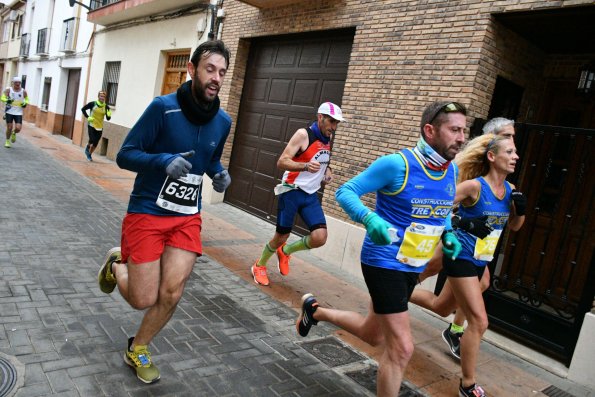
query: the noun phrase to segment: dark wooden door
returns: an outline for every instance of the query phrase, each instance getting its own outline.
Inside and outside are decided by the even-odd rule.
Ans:
[[[584,314],[591,310],[595,293],[595,276],[594,259],[595,241],[592,237],[595,232],[595,181],[592,177],[595,173],[595,119],[593,112],[595,103],[592,99],[578,97],[573,87],[555,82],[549,85],[548,93],[542,109],[543,124],[517,124],[517,145],[521,157],[519,171],[512,179],[516,186],[528,196],[528,210],[524,226],[519,232],[510,234],[504,245],[502,258],[491,266],[494,273],[492,287],[486,292],[486,304],[491,324],[531,343],[539,349],[569,362],[577,340]]]
[[[71,139],[73,134],[74,122],[76,117],[79,86],[80,83],[81,69],[70,69],[68,75],[68,79],[67,92],[65,100],[64,112],[61,130],[61,135],[65,136],[66,138]]]
[[[226,192],[225,201],[271,222],[276,221],[276,197],[273,192],[274,186],[280,182],[283,173],[276,166],[276,162],[291,137],[298,129],[306,126],[315,119],[318,106],[326,100],[340,105],[355,31],[347,30],[290,36],[271,37],[256,39],[252,42],[230,163],[230,172],[234,182]]]

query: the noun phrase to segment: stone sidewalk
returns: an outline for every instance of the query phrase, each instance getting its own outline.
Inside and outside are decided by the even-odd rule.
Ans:
[[[302,293],[315,292],[321,304],[363,312],[367,309],[367,294],[361,280],[348,277],[309,253],[298,253],[292,260],[292,273],[284,278],[271,272],[271,288],[255,286],[248,269],[275,227],[226,204],[206,205],[203,212],[203,235],[205,255],[199,259],[174,318],[152,343],[153,358],[162,372],[162,381],[150,386],[142,384],[121,360],[127,337],[136,330],[142,314],[130,308],[118,294],[102,295],[96,284],[96,273],[106,251],[119,241],[120,224],[134,175],[99,155],[92,164],[85,160],[82,148],[27,123],[13,148],[0,150],[0,197],[4,205],[0,211],[0,319],[0,351],[23,365],[18,377],[24,384],[14,393],[18,396],[205,396],[372,396],[376,351],[348,334],[324,323],[314,328],[308,338],[297,337],[294,324]],[[491,345],[483,342],[477,377],[491,396],[590,396],[595,394]],[[407,387],[400,395],[455,396],[460,372],[458,364],[451,359],[439,335],[445,323],[411,305],[416,350],[406,374]]]
[[[107,249],[119,241],[119,228],[125,205],[82,176],[64,167],[43,152],[48,149],[34,147],[21,137],[11,149],[0,152],[0,195],[3,205],[0,215],[0,321],[3,325],[0,334],[0,350],[7,355],[13,356],[25,366],[24,384],[18,391],[17,396],[174,396],[216,395],[221,396],[356,396],[366,394],[365,389],[344,375],[319,361],[300,344],[294,333],[295,312],[262,292],[207,256],[200,257],[174,317],[153,342],[152,351],[162,374],[161,382],[148,386],[142,384],[122,360],[127,338],[133,334],[141,319],[141,313],[130,308],[117,293],[106,295],[100,292],[95,281],[98,268]]]

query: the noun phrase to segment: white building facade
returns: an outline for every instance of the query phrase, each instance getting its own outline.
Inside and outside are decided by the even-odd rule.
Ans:
[[[187,74],[187,64],[194,49],[208,38],[210,19],[210,10],[208,1],[182,0],[171,1],[159,0],[145,0],[143,1],[106,1],[90,12],[88,20],[97,24],[93,42],[93,54],[91,62],[89,78],[89,100],[94,99],[98,91],[103,90],[107,91],[107,102],[112,109],[112,119],[104,124],[103,136],[98,148],[99,153],[113,159],[127,133],[154,97],[176,91],[179,86],[189,78]],[[73,136],[73,143],[82,145],[86,143],[86,139],[78,140]]]
[[[23,78],[24,85],[30,99],[30,104],[25,114],[25,120],[34,123],[39,127],[71,138],[80,121],[80,110],[86,97],[88,68],[91,53],[89,48],[95,26],[87,21],[87,10],[80,6],[70,7],[67,1],[51,0],[37,1],[33,0],[26,3],[19,56],[18,74]]]

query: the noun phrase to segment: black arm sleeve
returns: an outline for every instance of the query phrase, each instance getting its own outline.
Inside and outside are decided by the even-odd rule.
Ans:
[[[87,110],[92,110],[94,102],[90,102],[83,107],[81,109],[82,112],[85,117],[86,118],[90,117],[89,116],[87,112]]]

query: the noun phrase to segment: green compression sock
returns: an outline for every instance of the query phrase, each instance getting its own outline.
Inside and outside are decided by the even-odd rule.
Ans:
[[[264,248],[261,255],[260,259],[258,261],[258,266],[266,266],[267,262],[270,258],[276,251],[270,247],[269,243],[267,243]]]
[[[309,242],[310,238],[309,234],[308,236],[303,237],[299,240],[292,243],[284,246],[283,251],[286,255],[290,255],[295,252],[303,250],[307,250],[311,249]]]

